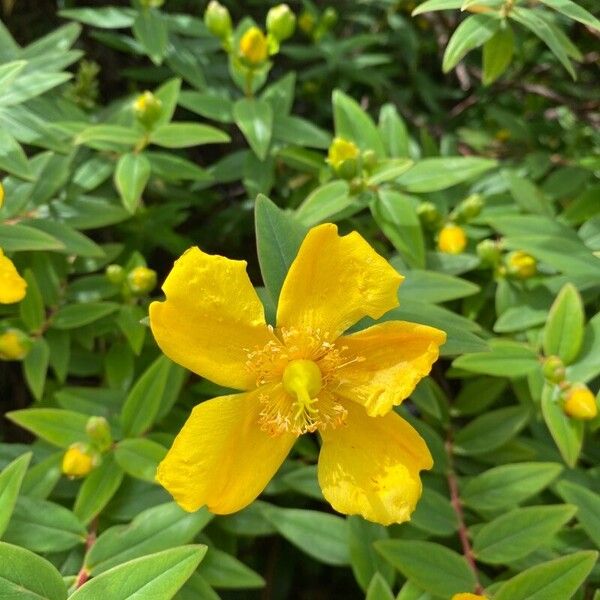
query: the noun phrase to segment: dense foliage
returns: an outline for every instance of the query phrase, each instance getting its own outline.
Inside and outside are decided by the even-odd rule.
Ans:
[[[265,2],[209,4],[179,0],[136,0],[111,4],[67,0],[54,4],[4,0],[0,43],[0,408],[0,597],[86,600],[138,598],[350,598],[428,600],[470,591],[497,600],[598,600],[600,528],[599,404],[600,368],[600,93],[598,69],[600,26],[596,0],[429,0],[417,6],[412,0],[290,4],[292,12]],[[162,354],[147,324],[148,307],[178,256],[194,244],[209,253],[248,260],[248,271],[273,324],[281,284],[308,229],[325,222],[335,222],[342,233],[356,230],[406,278],[399,290],[400,305],[383,318],[428,324],[448,333],[438,362],[398,410],[424,437],[435,463],[422,475],[423,494],[410,522],[386,526],[333,512],[317,483],[318,435],[303,436],[258,501],[226,517],[182,510],[155,480],[156,469],[194,405],[229,391],[194,375]]]

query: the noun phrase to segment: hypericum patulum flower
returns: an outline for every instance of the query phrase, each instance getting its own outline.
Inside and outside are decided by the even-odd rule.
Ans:
[[[184,509],[193,512],[205,504],[212,513],[228,514],[246,507],[262,492],[301,434],[318,431],[322,441],[317,475],[325,498],[341,513],[359,515],[383,525],[408,520],[421,494],[420,470],[432,468],[432,456],[418,432],[391,409],[410,395],[418,381],[428,374],[445,340],[445,332],[424,325],[392,320],[343,336],[345,331],[365,316],[377,319],[397,305],[397,290],[403,278],[356,232],[340,237],[334,224],[324,224],[309,230],[289,270],[279,297],[275,329],[265,322],[264,309],[246,273],[246,263],[212,255],[193,247],[177,260],[163,287],[167,300],[150,304],[150,321],[153,333],[163,352],[178,363],[215,383],[244,392],[211,399],[195,407],[157,471],[157,479]]]
[[[459,593],[454,595],[453,595],[451,600],[487,600],[487,597],[482,595],[470,593]]]
[[[9,304],[19,302],[25,297],[26,293],[27,283],[19,274],[12,261],[4,255],[0,247],[0,303],[5,304]]]

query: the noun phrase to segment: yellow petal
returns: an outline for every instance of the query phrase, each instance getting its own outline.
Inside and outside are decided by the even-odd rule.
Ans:
[[[182,508],[188,511],[195,511],[205,504],[214,514],[227,514],[240,510],[252,502],[262,491],[284,460],[294,443],[296,436],[289,434],[271,436],[261,430],[259,420],[263,406],[258,398],[266,391],[262,388],[253,392],[220,397],[205,402],[195,407],[157,471],[157,481],[167,489]]]
[[[351,362],[339,372],[340,384],[336,389],[336,393],[363,405],[370,417],[381,416],[390,411],[392,407],[399,404],[410,395],[419,381],[429,373],[433,364],[439,356],[439,348],[446,340],[446,332],[424,325],[400,321],[390,321],[373,326],[339,340],[338,344],[343,347],[350,357],[358,357],[357,361]]]
[[[323,442],[319,459],[318,472],[319,483],[326,499],[338,512],[349,515],[358,514],[371,521],[386,525],[408,521],[421,495],[422,489],[419,473],[420,469],[430,469],[433,463],[424,439],[403,419],[392,411],[383,417],[369,417],[361,406],[347,402],[348,415],[345,426],[321,431]]]
[[[349,327],[365,316],[377,318],[398,305],[397,294],[398,287],[403,279],[356,231],[340,238],[337,233],[337,227],[332,224],[323,224],[310,230],[302,244],[285,280],[279,300],[277,315],[277,326],[285,328],[297,327],[319,329],[325,338],[333,340]]]
[[[459,593],[454,595],[453,595],[451,600],[487,600],[485,596],[477,594],[467,593]]]
[[[200,375],[221,385],[237,389],[250,389],[256,386],[255,376],[246,367],[249,351],[258,347],[262,348],[267,342],[274,339],[265,322],[264,309],[246,273],[246,262],[230,260],[221,256],[209,255],[195,247],[190,249],[177,260],[162,288],[166,296],[166,302],[152,302],[150,309],[150,324],[158,345],[169,358]]]
[[[18,302],[25,298],[27,284],[25,280],[20,276],[11,260],[3,254],[0,248],[0,303],[7,304]]]

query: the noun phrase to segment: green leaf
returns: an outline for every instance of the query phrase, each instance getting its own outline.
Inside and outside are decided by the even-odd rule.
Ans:
[[[88,258],[104,258],[105,254],[101,247],[86,236],[77,231],[71,227],[60,222],[47,219],[36,219],[27,221],[27,225],[39,230],[50,235],[63,244],[64,247],[61,252]]]
[[[67,600],[67,590],[61,575],[51,563],[30,551],[15,545],[0,542],[0,555],[2,559],[0,563],[0,597],[10,600]]]
[[[497,166],[497,161],[489,159],[476,157],[451,157],[447,158],[426,158],[418,161],[405,173],[396,179],[396,184],[408,192],[423,193],[443,190],[476,177]]]
[[[334,90],[332,97],[334,116],[334,123],[336,136],[355,142],[361,150],[373,150],[379,158],[385,158],[385,149],[377,127],[370,117],[360,106],[354,99],[339,90]]]
[[[233,104],[229,97],[219,91],[207,89],[205,92],[199,92],[186,90],[180,93],[179,98],[179,104],[185,108],[201,116],[209,119],[227,123],[233,122]]]
[[[110,29],[127,28],[133,25],[135,18],[135,11],[126,8],[108,7],[102,8],[85,8],[62,10],[57,13],[62,17],[68,19],[75,20],[94,27]]]
[[[160,152],[153,152],[149,151],[144,153],[151,166],[151,169],[154,176],[169,181],[176,182],[188,180],[206,182],[212,179],[209,173],[194,163],[177,155]]]
[[[432,600],[433,597],[428,593],[424,591],[410,580],[405,582],[395,600]]]
[[[482,45],[491,38],[498,30],[500,26],[500,20],[494,15],[477,14],[469,16],[457,27],[449,41],[444,54],[442,67],[445,74],[456,66],[469,51]]]
[[[63,250],[64,246],[59,240],[48,234],[31,227],[20,224],[0,224],[0,246],[5,252],[22,251]]]
[[[71,511],[60,505],[44,500],[21,496],[17,500],[12,517],[3,537],[7,542],[26,547],[27,549],[40,553],[65,551],[84,543],[86,538],[86,531],[83,525]]]
[[[593,551],[581,551],[534,566],[522,572],[504,583],[494,596],[494,600],[548,600],[552,598],[566,600],[572,596],[583,582],[596,563],[598,553]]]
[[[24,179],[32,179],[32,172],[25,153],[16,139],[3,129],[0,129],[0,169]]]
[[[281,210],[270,200],[265,196],[259,194],[255,206],[255,222],[258,257],[264,283],[274,303],[278,300],[280,291],[290,266],[293,261],[306,234],[306,229],[290,215]]]
[[[230,141],[230,137],[225,133],[214,127],[192,122],[178,122],[158,126],[150,135],[150,139],[151,143],[168,148],[183,148],[208,144],[219,143],[226,143]]]
[[[261,509],[262,513],[281,535],[304,552],[318,561],[328,565],[341,566],[349,564],[348,547],[347,548],[348,536],[346,522],[340,517],[312,510],[294,509],[285,509],[265,504]]]
[[[151,172],[151,165],[147,158],[142,154],[127,153],[121,156],[117,164],[114,176],[115,185],[119,193],[125,208],[132,214],[136,211],[142,194],[148,182]]]
[[[576,21],[588,26],[593,29],[600,31],[600,21],[585,9],[574,2],[570,0],[540,0],[542,3]]]
[[[567,502],[577,507],[577,519],[587,534],[596,546],[600,548],[600,495],[591,490],[570,481],[560,481],[556,487],[558,494]]]
[[[577,80],[576,73],[569,58],[569,51],[562,40],[548,23],[537,15],[533,10],[521,7],[515,7],[510,12],[508,16],[530,30],[546,44],[569,73],[574,80]]]
[[[8,62],[0,66],[0,89],[5,89],[15,80],[18,75],[24,68],[27,64],[27,60],[17,60]]]
[[[504,27],[502,27],[488,40],[483,44],[483,73],[482,80],[484,85],[490,85],[504,73],[510,64],[513,56],[514,48],[514,34],[507,22]]]
[[[335,180],[314,189],[306,198],[298,208],[295,215],[298,221],[307,227],[311,227],[321,222],[328,220],[348,207],[353,201],[349,194],[349,188],[347,182],[342,180]]]
[[[50,350],[46,340],[42,337],[35,339],[29,352],[23,362],[24,375],[28,386],[36,400],[41,400],[45,385],[49,362],[50,354]]]
[[[88,416],[72,411],[53,408],[29,408],[6,413],[7,418],[49,443],[62,448],[67,448],[73,443],[87,440],[86,427]]]
[[[174,548],[132,560],[107,571],[89,580],[69,597],[72,600],[128,600],[134,598],[158,598],[166,600],[171,599],[195,570],[203,558],[206,552],[206,546],[200,545],[192,545]]]
[[[32,456],[31,451],[15,459],[0,472],[0,539],[10,520],[21,486],[26,471]]]
[[[507,340],[490,340],[490,352],[479,352],[475,354],[467,354],[454,360],[453,367],[459,368],[472,372],[502,377],[518,378],[525,376],[539,368],[539,361],[536,353],[524,344]]]
[[[237,101],[233,107],[233,114],[235,122],[242,132],[252,149],[260,160],[264,160],[268,153],[273,131],[273,110],[271,106],[267,101],[253,98],[244,98]]]
[[[385,581],[391,584],[394,578],[394,571],[391,565],[383,559],[375,550],[373,543],[379,540],[388,539],[389,535],[387,529],[381,525],[369,522],[358,516],[349,516],[347,520],[348,534],[348,545],[351,566],[356,580],[362,589],[366,590],[375,575],[379,573]]]
[[[126,439],[119,442],[115,449],[115,457],[117,462],[126,473],[136,478],[154,483],[158,464],[163,460],[167,452],[165,447],[151,440],[142,438],[135,439]]]
[[[112,302],[88,302],[90,303],[72,304],[64,306],[55,313],[52,323],[52,327],[60,330],[75,329],[94,322],[115,312],[120,308],[119,304]]]
[[[140,132],[132,128],[120,125],[104,124],[87,127],[77,135],[74,140],[74,144],[81,144],[96,147],[98,143],[102,144],[106,143],[111,144],[115,144],[118,146],[133,146],[138,142],[141,136]],[[103,150],[103,145],[98,148]]]
[[[409,150],[410,144],[410,140],[407,128],[404,121],[393,104],[386,104],[380,109],[379,120],[379,132],[385,146],[386,152],[389,157],[396,158],[409,158],[410,154]]]
[[[124,473],[116,463],[113,454],[104,454],[101,465],[94,469],[85,479],[78,492],[73,509],[73,513],[84,523],[88,523],[101,512],[115,494],[123,479]]]
[[[255,589],[264,587],[265,581],[261,576],[234,557],[220,550],[210,547],[204,559],[197,572],[209,585],[216,588],[231,589]]]
[[[413,10],[411,14],[413,17],[426,12],[444,10],[461,9],[464,0],[426,0]]]
[[[491,451],[503,445],[516,436],[528,422],[530,415],[529,409],[521,406],[503,408],[483,414],[468,423],[457,432],[454,440],[456,453],[472,456]]]
[[[381,190],[371,205],[372,214],[379,227],[409,265],[418,268],[425,268],[425,248],[423,234],[420,221],[417,215],[415,207],[410,198],[400,193],[390,190]]]
[[[121,421],[124,437],[134,437],[145,433],[154,422],[160,410],[163,399],[168,392],[167,385],[171,371],[181,368],[164,356],[159,356],[148,368],[135,384],[124,403],[121,413]]]
[[[273,124],[273,138],[277,140],[298,146],[309,148],[327,149],[330,146],[332,139],[330,134],[307,120],[296,116],[288,116],[278,115]]]
[[[550,310],[543,334],[543,347],[546,355],[556,355],[560,357],[564,364],[568,365],[576,361],[581,350],[584,336],[585,313],[581,297],[573,284],[567,283],[560,291]]]
[[[367,183],[370,186],[375,186],[395,180],[408,170],[414,165],[413,161],[405,158],[396,158],[392,159],[388,159],[380,160],[368,178]]]
[[[394,600],[394,596],[387,582],[379,573],[375,573],[368,587],[365,600]]]
[[[211,514],[204,508],[194,513],[186,513],[173,502],[169,502],[142,511],[129,524],[113,526],[103,532],[89,551],[85,559],[85,567],[95,576],[121,564],[141,556],[191,542],[212,518]]]
[[[542,392],[541,405],[543,418],[566,464],[573,468],[576,464],[582,447],[584,434],[584,426],[583,422],[578,420],[569,418],[564,412],[558,397],[558,391],[553,386],[545,385]]]
[[[154,94],[156,98],[160,100],[162,104],[160,117],[156,123],[158,125],[169,123],[172,119],[177,106],[181,85],[181,79],[177,78],[174,78],[167,81],[155,90]]]
[[[375,542],[376,550],[408,579],[416,584],[424,590],[436,595],[447,598],[456,593],[475,588],[475,578],[465,559],[454,551],[435,543],[411,540],[384,540]]]
[[[437,536],[445,536],[452,535],[458,528],[457,518],[448,498],[432,489],[425,487],[420,500],[414,512],[411,517],[411,523],[420,529]]]
[[[525,462],[516,464],[508,464],[495,467],[469,480],[463,489],[462,498],[466,505],[481,510],[498,510],[517,505],[538,493],[546,487],[559,475],[563,468],[560,464],[537,462]]]
[[[554,209],[552,203],[537,186],[528,180],[511,173],[505,175],[511,194],[518,205],[527,212],[552,217],[554,213]]]
[[[403,301],[405,299],[430,303],[441,303],[473,295],[479,292],[481,288],[470,281],[442,273],[428,270],[414,269],[403,272],[405,278],[400,288],[400,295]]]
[[[142,8],[135,19],[132,29],[136,39],[138,40],[154,64],[161,65],[166,52],[168,41],[168,32],[165,20],[159,11],[152,8]]]
[[[62,476],[61,466],[63,455],[62,451],[51,454],[45,459],[39,462],[30,468],[25,475],[21,488],[22,494],[33,498],[46,499],[52,491]]]
[[[491,564],[509,563],[525,556],[540,547],[547,544],[551,539],[566,523],[570,521],[577,511],[576,507],[567,505],[554,505],[552,506],[537,506],[515,509],[497,518],[478,529],[473,539],[473,549],[476,559]]]

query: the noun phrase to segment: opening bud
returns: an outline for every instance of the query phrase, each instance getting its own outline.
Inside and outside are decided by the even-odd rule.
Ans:
[[[565,375],[566,374],[565,367],[561,359],[557,356],[552,355],[546,358],[543,363],[543,375],[547,381],[558,384],[564,381]]]
[[[511,276],[520,279],[526,279],[535,276],[537,272],[537,262],[534,257],[522,251],[514,251],[507,256],[506,261],[507,273]]]
[[[88,475],[100,462],[100,458],[99,454],[93,451],[87,444],[79,443],[74,443],[68,448],[63,457],[62,466],[62,473],[70,478],[79,478]]]
[[[459,254],[463,252],[467,245],[467,237],[465,231],[460,226],[453,224],[446,224],[440,231],[438,235],[438,247],[441,252],[451,254]]]
[[[575,419],[582,420],[590,420],[596,417],[598,413],[597,401],[594,395],[587,386],[580,384],[575,384],[566,393],[563,408],[566,415]]]
[[[148,294],[156,285],[157,279],[157,275],[155,271],[146,267],[139,266],[130,271],[127,277],[127,282],[131,292],[137,295]]]
[[[162,103],[159,99],[155,97],[153,93],[149,91],[145,91],[137,97],[133,104],[134,113],[138,121],[146,127],[151,127],[160,117],[162,113]]]
[[[10,328],[0,333],[0,360],[9,361],[19,361],[24,359],[30,351],[32,343],[31,339],[21,330],[14,328]]]
[[[206,9],[204,16],[204,22],[208,30],[214,35],[223,40],[232,33],[232,22],[230,14],[227,8],[219,3],[217,0],[211,0]]]
[[[267,38],[258,27],[254,26],[248,29],[243,35],[240,40],[239,50],[240,56],[249,66],[254,67],[259,66],[267,60],[269,52],[269,43]]]
[[[296,23],[296,17],[287,4],[280,4],[270,9],[267,14],[266,21],[266,26],[268,33],[272,35],[279,43],[291,37],[295,31]]]
[[[351,179],[358,173],[358,160],[360,156],[359,148],[351,141],[336,136],[329,148],[327,161],[336,173],[345,179]]]
[[[93,416],[88,419],[86,426],[86,432],[90,440],[97,448],[101,452],[108,450],[112,444],[112,437],[109,423],[104,417],[98,416]]]

